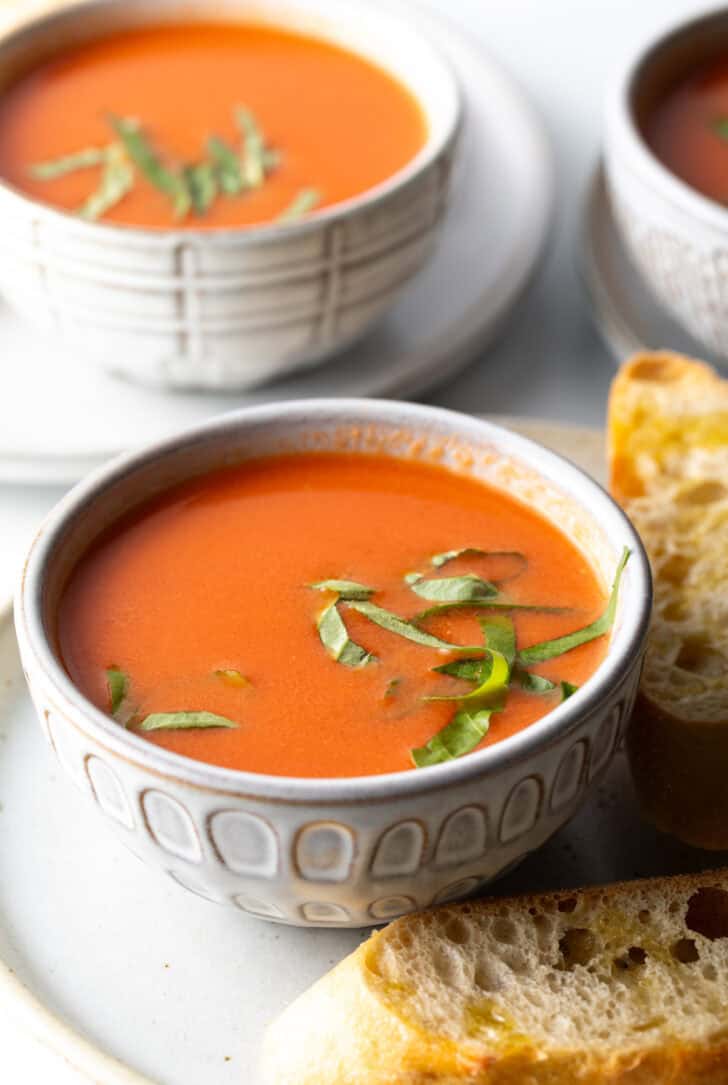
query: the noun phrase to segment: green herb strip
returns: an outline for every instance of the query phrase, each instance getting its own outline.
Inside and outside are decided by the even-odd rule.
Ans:
[[[617,606],[619,587],[622,574],[630,555],[629,549],[625,548],[619,562],[606,609],[600,617],[585,627],[550,641],[541,642],[519,652],[519,660],[526,665],[542,662],[563,654],[582,644],[586,643],[609,632],[613,624]]]
[[[456,759],[473,751],[488,733],[491,717],[496,707],[473,709],[462,708],[453,716],[452,720],[424,745],[411,751],[411,757],[416,767],[421,768]]]
[[[319,617],[317,625],[320,640],[330,657],[341,664],[354,668],[361,667],[376,661],[376,657],[358,645],[349,638],[346,626],[339,612],[336,600],[325,608]]]
[[[566,607],[558,607],[534,604],[536,605],[518,604],[499,600],[485,599],[439,604],[420,612],[409,620],[413,623],[418,625],[431,618],[446,614],[453,610],[470,609],[483,609],[497,611],[532,611],[536,612],[560,614],[572,612],[574,608]]]
[[[491,658],[486,656],[475,659],[466,659],[453,661],[433,668],[433,671],[470,682],[481,682],[485,676],[483,668],[492,666]]]
[[[241,167],[242,178],[245,187],[255,189],[261,187],[265,179],[265,139],[252,111],[245,107],[239,105],[235,110],[235,119],[243,137],[244,146]]]
[[[203,162],[185,168],[183,172],[184,180],[187,186],[193,210],[198,215],[204,215],[214,203],[218,193],[218,186],[216,170],[212,164],[207,162]]]
[[[403,637],[422,646],[442,650],[463,652],[476,650],[478,646],[463,646],[450,643],[425,632],[410,622],[368,601],[346,601],[346,606],[362,614],[374,623],[390,632]]]
[[[107,162],[108,152],[107,148],[90,147],[56,159],[38,163],[30,167],[30,173],[35,179],[47,181],[62,177],[70,173],[103,165]]]
[[[439,603],[459,603],[477,601],[498,595],[498,590],[495,585],[472,574],[466,574],[461,576],[426,579],[418,573],[410,573],[405,576],[405,581],[414,593],[427,600]]]
[[[552,681],[542,676],[530,672],[516,664],[513,669],[513,676],[519,682],[520,688],[527,692],[537,694],[544,694],[552,691],[556,688],[556,684]]]
[[[223,139],[217,136],[211,136],[207,142],[207,149],[214,166],[219,187],[222,192],[232,196],[240,195],[244,188],[244,184],[239,156]]]
[[[170,198],[176,218],[184,218],[189,212],[192,205],[192,197],[183,175],[164,166],[156,152],[136,121],[132,119],[112,116],[109,121],[113,129],[122,142],[127,153],[142,174],[151,184]]]
[[[429,562],[436,568],[440,568],[450,562],[459,558],[513,558],[518,560],[520,565],[519,572],[527,565],[527,559],[521,551],[488,551],[473,547],[465,547],[463,548],[450,550],[433,556]]]
[[[309,584],[308,587],[314,590],[335,592],[342,600],[366,600],[377,590],[361,584],[355,581],[343,579],[327,579],[321,581]]]
[[[560,685],[562,696],[561,698],[562,702],[566,700],[579,690],[579,687],[567,681],[561,681]]]
[[[119,145],[112,145],[109,149],[98,188],[94,191],[77,211],[78,216],[88,221],[96,221],[122,200],[132,190],[134,183],[134,174],[131,166],[124,156],[123,151]]]
[[[321,196],[318,190],[314,188],[305,188],[298,193],[291,202],[278,217],[278,221],[282,223],[291,222],[298,220],[315,209],[321,200]]]
[[[110,705],[110,712],[112,716],[116,717],[128,694],[129,688],[129,678],[127,674],[115,665],[106,669],[106,676]]]
[[[149,732],[163,730],[200,729],[219,728],[234,729],[239,727],[239,724],[225,717],[205,711],[184,711],[171,713],[156,713],[148,715],[140,725],[140,731]]]
[[[510,677],[510,667],[507,660],[500,652],[487,650],[486,658],[490,660],[490,667],[485,667],[480,683],[471,693],[446,696],[430,696],[422,698],[428,702],[437,701],[457,701],[466,706],[474,704],[485,706],[492,702],[493,698],[499,697],[507,690]]]
[[[716,135],[723,140],[728,141],[728,116],[721,116],[712,120],[710,126]]]
[[[516,657],[516,634],[513,622],[508,616],[496,616],[479,621],[485,638],[486,646],[490,651],[500,653],[508,663],[510,678],[510,670]]]

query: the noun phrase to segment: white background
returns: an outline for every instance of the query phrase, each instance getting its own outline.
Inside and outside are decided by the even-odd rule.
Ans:
[[[529,91],[544,117],[556,151],[558,171],[558,211],[550,251],[534,285],[498,345],[455,380],[429,397],[435,403],[471,411],[527,415],[597,425],[603,421],[608,384],[614,369],[612,361],[593,328],[577,274],[579,220],[584,184],[598,154],[601,135],[601,106],[608,75],[623,54],[649,30],[679,13],[690,14],[705,5],[690,0],[535,0],[430,0],[431,6],[454,18],[482,39]],[[0,486],[0,600],[12,589],[19,556],[36,523],[62,492],[56,488]],[[80,1078],[59,1060],[30,1041],[12,1022],[0,1017],[0,1080],[9,1085],[79,1085]]]

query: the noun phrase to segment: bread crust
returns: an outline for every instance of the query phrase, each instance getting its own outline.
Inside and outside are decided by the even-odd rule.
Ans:
[[[728,888],[728,870],[581,890],[508,899],[494,899],[447,906],[432,913],[403,918],[374,936],[291,1005],[269,1029],[264,1046],[263,1068],[265,1085],[728,1085],[728,1006],[725,1028],[705,1042],[679,1043],[667,1033],[662,1043],[616,1050],[582,1048],[541,1050],[522,1036],[511,1051],[468,1039],[459,1043],[426,1031],[411,1015],[406,993],[389,985],[376,965],[383,938],[392,946],[403,937],[420,938],[424,954],[428,950],[421,932],[430,922],[442,925],[453,919],[467,920],[476,913],[499,915],[503,910],[523,916],[545,904],[572,901],[576,896],[583,902],[598,902],[606,910],[611,900],[639,889],[658,893],[665,887],[689,894],[709,884]]]
[[[655,604],[641,689],[627,738],[632,773],[645,815],[660,828],[697,847],[722,850],[728,848],[728,664],[725,630],[728,623],[728,584],[726,578],[728,543],[728,383],[702,362],[664,351],[637,355],[621,368],[610,393],[608,436],[610,488],[641,534],[653,567]]]

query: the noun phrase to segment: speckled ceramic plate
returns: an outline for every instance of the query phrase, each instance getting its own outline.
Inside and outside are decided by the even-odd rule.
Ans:
[[[448,379],[481,352],[498,332],[537,265],[552,217],[554,190],[552,154],[542,122],[521,91],[482,46],[427,10],[413,8],[412,0],[387,0],[387,6],[400,6],[434,41],[450,60],[462,86],[466,114],[462,150],[451,204],[433,260],[405,291],[382,323],[359,345],[327,364],[242,394],[214,395],[157,391],[130,384],[83,364],[69,351],[20,322],[0,300],[0,481],[38,483],[71,482],[109,457],[238,406],[278,400],[331,395],[413,397]]]
[[[43,740],[22,678],[9,611],[0,616],[0,1014],[14,1015],[79,1071],[78,1080],[111,1085],[255,1085],[254,1063],[263,1027],[285,1004],[358,944],[367,932],[299,929],[267,924],[195,898],[144,866],[107,832],[103,822],[61,774]],[[704,868],[706,856],[667,841],[639,823],[622,756],[618,756],[608,777],[569,826],[496,887],[499,892],[590,883],[644,874]],[[601,476],[604,440],[599,432],[530,422],[517,428]]]
[[[706,350],[663,309],[632,262],[620,237],[610,204],[605,181],[603,165],[599,163],[590,180],[584,206],[581,263],[581,270],[599,332],[618,365],[626,356],[639,351],[666,348],[711,361],[718,366],[724,363],[707,355]]]

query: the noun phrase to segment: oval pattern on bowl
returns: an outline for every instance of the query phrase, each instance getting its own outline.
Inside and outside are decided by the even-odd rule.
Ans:
[[[418,821],[411,820],[402,822],[389,828],[382,836],[376,849],[371,869],[372,876],[376,879],[392,878],[410,874],[416,871],[419,867],[425,844],[425,830]]]
[[[97,756],[89,756],[86,760],[86,770],[94,797],[103,811],[123,825],[130,829],[134,829],[134,821],[131,809],[118,778],[109,766]]]
[[[432,905],[441,904],[456,900],[467,895],[475,890],[481,880],[475,876],[471,876],[449,884],[439,891],[433,899]]]
[[[221,861],[233,872],[251,877],[271,878],[275,875],[278,865],[278,844],[272,828],[262,819],[246,812],[229,810],[216,813],[209,819],[209,832],[214,847]]]
[[[536,824],[539,815],[543,791],[543,786],[541,780],[534,776],[529,776],[517,784],[511,792],[505,804],[500,827],[500,837],[501,843],[506,844],[527,832]]]
[[[579,791],[582,783],[584,768],[587,756],[587,745],[584,740],[580,740],[570,747],[562,759],[557,770],[551,793],[550,804],[552,810],[557,811],[575,798]]]
[[[444,822],[436,848],[435,863],[437,867],[446,867],[468,861],[480,856],[485,850],[487,839],[487,823],[485,811],[479,806],[466,806],[452,813]]]
[[[348,879],[354,858],[354,836],[349,828],[337,822],[317,822],[304,827],[299,833],[294,846],[295,863],[302,878],[315,882],[343,882]]]
[[[620,721],[622,717],[622,706],[618,704],[602,719],[595,729],[590,752],[588,775],[590,781],[606,765],[617,740]]]
[[[234,904],[243,911],[251,915],[261,918],[280,920],[285,918],[283,912],[275,904],[242,894],[238,894],[232,898]]]
[[[415,910],[417,907],[416,901],[411,897],[402,895],[380,898],[372,903],[369,908],[369,914],[376,919],[389,919],[394,918]]]
[[[349,922],[350,918],[348,911],[342,906],[333,903],[312,901],[304,903],[301,907],[301,915],[308,921],[314,923],[335,924]]]
[[[141,804],[145,823],[151,836],[158,845],[166,851],[190,862],[200,862],[202,855],[200,841],[192,817],[181,803],[160,791],[152,789],[142,793]]]

